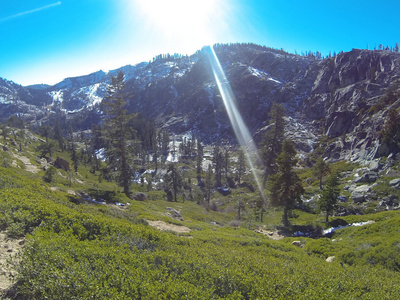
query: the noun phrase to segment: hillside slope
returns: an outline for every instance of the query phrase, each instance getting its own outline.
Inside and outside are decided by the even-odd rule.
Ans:
[[[394,298],[400,293],[398,237],[400,220],[400,210],[334,218],[331,225],[371,221],[361,227],[353,226],[335,231],[330,235],[316,239],[300,236],[294,237],[292,233],[279,227],[281,211],[269,210],[264,225],[256,219],[250,204],[257,199],[257,193],[245,187],[238,187],[231,195],[221,196],[216,191],[213,196],[217,212],[200,202],[190,201],[168,202],[162,199],[164,191],[154,188],[146,192],[148,199],[143,201],[132,200],[120,193],[113,183],[99,180],[99,171],[92,173],[89,164],[82,162],[78,172],[57,170],[51,180],[46,179],[46,170],[52,169],[45,159],[40,159],[35,149],[45,141],[27,131],[22,137],[15,129],[21,149],[14,149],[12,145],[14,137],[11,133],[0,141],[9,146],[9,150],[1,151],[0,182],[0,230],[9,239],[17,239],[22,247],[2,248],[0,256],[19,253],[7,264],[2,265],[3,275],[11,275],[8,288],[0,291],[3,298],[18,299],[205,299],[352,299]],[[295,210],[290,222],[306,227],[321,226],[323,216]],[[237,203],[242,200],[247,202],[239,220],[237,216]],[[132,183],[135,191],[145,192],[145,187],[139,183]],[[68,159],[69,153],[57,151],[53,154]],[[286,238],[275,240],[277,233]],[[188,163],[181,164],[188,169]]]

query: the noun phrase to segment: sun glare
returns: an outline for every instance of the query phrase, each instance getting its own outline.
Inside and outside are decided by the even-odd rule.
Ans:
[[[222,0],[171,0],[167,1],[163,0],[135,0],[135,6],[146,28],[155,38],[164,40],[167,43],[175,45],[184,51],[194,51],[205,45],[208,45],[215,42],[214,32],[218,31],[224,18],[223,15],[224,11],[221,7]]]

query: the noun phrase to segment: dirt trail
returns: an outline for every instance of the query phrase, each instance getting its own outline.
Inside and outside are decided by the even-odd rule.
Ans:
[[[0,232],[0,297],[2,296],[3,292],[9,288],[13,284],[12,279],[15,274],[15,271],[11,269],[7,266],[7,262],[10,257],[14,256],[19,253],[22,248],[24,244],[24,239],[14,239],[8,238],[5,232]]]
[[[278,230],[268,230],[260,228],[258,229],[256,229],[255,232],[260,233],[264,235],[265,235],[271,239],[276,240],[280,240],[284,238],[285,238],[285,236],[279,233]]]
[[[187,233],[191,231],[191,229],[187,227],[183,226],[179,226],[177,225],[171,224],[161,221],[148,221],[149,225],[159,230],[165,231],[170,230],[179,233]]]
[[[27,171],[28,171],[32,173],[37,173],[41,170],[38,167],[32,164],[31,165],[30,159],[24,156],[20,155],[14,153],[13,156],[22,162],[25,166]]]

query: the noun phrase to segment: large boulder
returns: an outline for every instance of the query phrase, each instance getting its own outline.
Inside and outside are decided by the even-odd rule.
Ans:
[[[377,172],[381,170],[382,166],[380,162],[380,160],[374,160],[370,162],[369,167],[370,171],[373,172]]]
[[[354,189],[351,195],[352,198],[354,203],[360,203],[366,201],[366,194],[370,192],[371,191],[371,187],[368,185],[363,185]]]
[[[61,169],[65,171],[69,171],[70,170],[70,166],[69,162],[62,158],[58,157],[57,158],[54,162],[53,165],[57,168]]]
[[[335,256],[329,256],[326,260],[326,262],[330,262],[329,263],[333,262],[336,258]]]
[[[375,182],[378,178],[378,174],[375,172],[366,172],[368,173],[364,173],[362,176],[355,180],[356,183],[371,183]]]
[[[397,189],[400,189],[400,178],[395,178],[397,179],[394,179],[389,182],[389,186],[393,187]]]
[[[144,193],[137,193],[133,195],[133,198],[138,201],[146,201],[147,199],[147,195]]]

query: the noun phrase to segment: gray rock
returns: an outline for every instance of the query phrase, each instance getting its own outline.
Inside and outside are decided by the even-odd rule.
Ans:
[[[301,241],[293,241],[291,244],[298,247],[301,247]]]
[[[144,193],[137,193],[133,195],[133,197],[135,200],[142,201],[146,201],[147,199],[147,195]]]
[[[357,192],[353,192],[351,196],[353,200],[354,203],[360,203],[365,201],[366,200],[365,197],[364,193]]]
[[[375,172],[368,172],[364,174],[359,178],[354,181],[357,183],[371,183],[375,182],[378,178],[378,174]]]
[[[371,186],[367,185],[360,185],[362,186],[357,186],[359,187],[355,188],[353,192],[356,192],[367,193],[371,191]]]
[[[327,262],[331,263],[332,262],[337,258],[335,256],[331,256],[327,258],[326,261]]]
[[[378,172],[382,167],[382,166],[379,160],[373,160],[375,161],[371,161],[371,164],[370,162],[369,167],[370,171],[374,172]]]
[[[368,185],[363,185],[358,187],[353,190],[351,196],[353,200],[354,203],[360,203],[366,201],[366,194],[370,192],[371,191],[371,187]]]
[[[170,211],[172,216],[172,217],[176,218],[180,218],[182,217],[181,213],[173,208],[169,207],[165,208]]]
[[[400,186],[400,178],[395,178],[397,179],[394,179],[389,182],[389,186],[395,187]]]
[[[343,111],[339,112],[337,111],[333,113],[327,118],[327,125],[328,127],[326,131],[326,135],[331,138],[336,137],[349,132],[354,128],[354,126],[353,122],[355,119],[356,114],[354,112],[348,111]]]
[[[61,169],[65,171],[69,171],[70,170],[70,166],[69,162],[62,158],[58,157],[57,158],[54,162],[54,166],[57,168]]]

